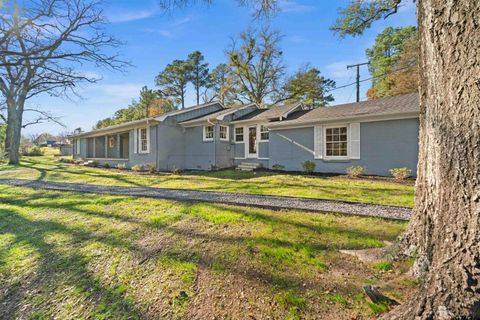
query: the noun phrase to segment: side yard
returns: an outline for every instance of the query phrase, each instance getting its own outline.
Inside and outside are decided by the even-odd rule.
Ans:
[[[99,319],[150,319],[165,318],[169,319],[256,318],[294,319],[299,318],[357,319],[372,318],[386,308],[366,301],[361,289],[364,284],[379,285],[383,292],[401,302],[408,298],[417,283],[406,275],[407,264],[363,263],[352,256],[343,254],[338,250],[382,247],[385,241],[392,241],[406,228],[406,223],[375,218],[287,211],[278,212],[267,210],[201,203],[187,203],[153,199],[35,190],[27,188],[0,186],[0,313],[7,318],[64,319],[94,318]],[[107,178],[112,173],[96,169],[71,167],[49,162],[38,163],[24,162],[25,178],[59,179],[74,177],[83,169],[86,176],[100,183],[153,183],[153,178],[122,173],[113,178]],[[219,184],[230,185],[216,174],[208,175],[168,176],[163,183],[187,182],[196,177]],[[56,175],[58,168],[64,171]]]
[[[398,183],[391,179],[350,179],[344,176],[308,176],[300,174],[279,173],[266,171],[253,172],[241,172],[233,170],[223,170],[215,172],[188,172],[176,175],[167,173],[154,175],[109,169],[85,167],[71,164],[61,163],[52,157],[24,157],[20,167],[13,167],[6,165],[0,165],[0,179],[5,178],[30,179],[63,182],[76,182],[97,184],[187,189],[210,191],[236,192],[253,194],[287,196],[337,200],[409,207],[413,207],[414,182]]]

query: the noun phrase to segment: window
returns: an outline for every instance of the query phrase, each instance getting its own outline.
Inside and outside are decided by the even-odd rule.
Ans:
[[[347,157],[348,153],[347,127],[333,127],[325,129],[325,149],[326,153],[325,153],[327,157]]]
[[[269,129],[265,126],[261,125],[260,128],[260,141],[268,141],[269,139]]]
[[[236,128],[235,129],[235,142],[243,142],[244,140],[244,131],[243,127],[238,127]]]
[[[139,142],[139,153],[149,153],[149,132],[148,128],[141,128],[138,130]]]
[[[214,136],[214,128],[211,124],[210,126],[204,126],[203,135],[204,135],[203,138],[204,141],[212,141]]]
[[[219,130],[220,140],[227,141],[229,140],[228,127],[226,126],[220,126]]]

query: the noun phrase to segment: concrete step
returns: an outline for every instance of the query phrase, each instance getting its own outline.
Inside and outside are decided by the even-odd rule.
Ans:
[[[249,167],[256,168],[260,168],[262,165],[260,163],[248,162],[243,162],[238,166]]]
[[[237,167],[238,170],[245,171],[253,171],[261,167],[261,164],[259,163],[253,163],[241,162]]]

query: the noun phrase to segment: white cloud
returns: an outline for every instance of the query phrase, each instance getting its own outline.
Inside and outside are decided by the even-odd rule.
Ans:
[[[307,5],[301,4],[293,0],[283,0],[279,2],[279,7],[281,12],[288,13],[300,13],[312,11],[316,8],[315,7]]]
[[[339,61],[326,65],[326,73],[327,71],[329,77],[332,77],[336,79],[341,79],[348,78],[353,74],[351,69],[347,69],[347,65],[354,63],[350,61]]]
[[[158,13],[158,10],[154,9],[150,10],[139,10],[121,9],[117,9],[119,10],[114,10],[108,14],[107,15],[108,20],[113,23],[129,22],[132,21],[140,20],[148,18],[154,16]]]
[[[175,32],[183,29],[184,25],[188,24],[189,22],[193,20],[191,16],[187,16],[185,17],[176,19],[169,23],[169,27],[171,27],[171,31],[164,28],[145,28],[141,30],[142,32],[156,34],[166,38],[173,38],[175,34]]]
[[[172,32],[167,30],[161,29],[146,28],[141,30],[141,31],[147,33],[153,33],[159,35],[163,37],[169,38],[173,38],[173,34]]]
[[[96,86],[97,89],[101,90],[104,94],[112,97],[116,99],[133,99],[138,98],[140,91],[144,84],[132,83],[125,83],[123,84],[108,84]]]
[[[188,23],[188,22],[192,21],[192,17],[190,16],[186,16],[186,17],[175,19],[172,24],[172,25],[177,27]]]

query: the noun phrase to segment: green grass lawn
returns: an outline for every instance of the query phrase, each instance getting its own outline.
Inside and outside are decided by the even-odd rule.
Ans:
[[[304,197],[400,206],[413,207],[414,184],[399,184],[390,180],[382,181],[367,179],[350,179],[344,176],[327,177],[323,176],[308,176],[299,174],[279,173],[266,171],[254,172],[244,172],[232,170],[224,170],[213,172],[188,172],[181,175],[165,174],[158,175],[138,174],[133,172],[84,167],[59,162],[52,157],[31,157],[22,159],[21,166],[0,165],[0,179],[7,178],[35,179],[48,181],[75,182],[114,185],[144,186],[166,188],[192,189],[210,191],[238,192],[254,194]]]
[[[375,218],[287,211],[276,211],[200,203],[186,203],[155,199],[48,191],[0,185],[0,314],[7,319],[163,319],[264,318],[287,319],[310,318],[347,319],[371,318],[382,308],[368,303],[362,292],[362,285],[369,284],[379,285],[384,293],[400,301],[405,301],[416,283],[405,274],[406,265],[396,264],[380,269],[377,264],[362,263],[354,257],[340,253],[338,249],[357,249],[383,246],[384,241],[392,241],[406,228],[406,223]],[[22,177],[62,181],[62,177],[79,181],[102,183],[134,184],[170,185],[196,178],[217,185],[233,188],[231,178],[222,178],[221,174],[157,177],[136,176],[56,164],[46,159],[40,163],[24,161],[22,169],[27,171]],[[272,185],[287,176],[261,175],[244,179],[275,179]],[[315,182],[317,178],[295,177]],[[300,190],[298,185],[292,190]]]

